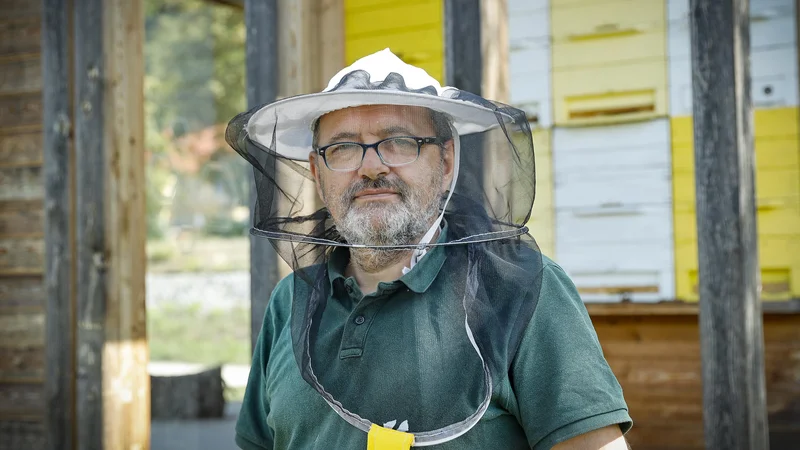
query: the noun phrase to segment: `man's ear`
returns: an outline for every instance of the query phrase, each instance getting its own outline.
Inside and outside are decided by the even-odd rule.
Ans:
[[[446,191],[450,188],[454,174],[455,159],[454,152],[454,140],[450,139],[443,144],[443,150],[442,154],[443,162],[443,169],[442,192]]]
[[[309,160],[310,168],[311,172],[314,177],[315,181],[315,186],[319,197],[322,202],[325,203],[325,199],[322,190],[322,184],[320,178],[320,166],[318,165],[319,157],[317,153],[313,151],[309,153]]]

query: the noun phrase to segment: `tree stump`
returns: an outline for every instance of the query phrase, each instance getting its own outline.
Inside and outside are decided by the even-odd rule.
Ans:
[[[223,416],[225,404],[224,393],[224,385],[220,366],[196,373],[173,376],[151,376],[151,411],[152,419],[184,419],[207,418],[219,418]]]

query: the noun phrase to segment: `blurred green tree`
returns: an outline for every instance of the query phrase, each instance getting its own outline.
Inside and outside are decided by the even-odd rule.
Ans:
[[[148,164],[147,213],[148,236],[158,239],[166,225],[175,221],[164,211],[171,211],[171,200],[182,191],[196,188],[198,182],[209,184],[226,199],[227,209],[248,204],[248,172],[244,163],[224,142],[224,126],[232,117],[245,108],[245,31],[243,9],[206,0],[145,0],[145,121]],[[192,200],[191,192],[184,192],[179,198]],[[193,200],[202,203],[198,192]],[[213,161],[213,167],[205,167],[208,161]],[[226,216],[227,212],[220,210],[217,215]],[[192,210],[191,205],[182,205],[184,209]]]

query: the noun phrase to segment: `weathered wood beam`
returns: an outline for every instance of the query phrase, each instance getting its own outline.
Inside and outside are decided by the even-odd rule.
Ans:
[[[445,84],[482,96],[483,67],[482,48],[481,11],[481,0],[445,0]]]
[[[753,115],[751,102],[749,0],[690,0],[695,165],[699,269],[701,351],[702,355],[704,423],[706,447],[710,449],[767,449],[768,443],[764,372],[764,352],[761,305],[759,298],[759,272],[754,179]]]
[[[43,151],[44,213],[46,309],[46,342],[51,343],[45,346],[45,387],[46,407],[44,431],[47,448],[51,450],[70,450],[75,448],[75,413],[73,407],[75,400],[75,355],[73,347],[75,318],[73,304],[73,271],[74,258],[72,245],[74,229],[72,225],[72,164],[70,138],[72,121],[71,86],[71,18],[67,0],[44,0],[41,25],[42,35],[43,123],[48,124],[43,130]]]
[[[74,131],[76,162],[76,258],[77,268],[76,343],[76,373],[77,377],[75,411],[76,417],[77,449],[99,449],[103,447],[103,380],[102,361],[105,338],[107,259],[105,244],[106,227],[105,215],[106,155],[104,150],[105,130],[104,116],[105,104],[103,96],[105,72],[103,49],[103,0],[76,0],[74,4],[74,71],[73,76],[75,92],[74,111]]]
[[[105,47],[104,70],[104,171],[107,175],[104,186],[106,286],[105,329],[103,356],[103,401],[104,419],[103,444],[106,449],[150,448],[150,378],[147,370],[148,352],[146,337],[145,284],[146,266],[145,177],[144,100],[144,0],[103,0],[103,40]]]
[[[444,84],[482,96],[483,68],[481,16],[481,0],[445,0],[445,67]],[[482,175],[484,168],[483,154],[460,159],[462,169],[457,183],[464,190],[470,189],[474,191],[468,197],[478,200],[483,194],[484,180]],[[474,141],[482,137],[467,136],[462,139],[462,147],[483,145]]]
[[[245,0],[246,49],[246,81],[247,103],[249,108],[275,100],[278,94],[278,17],[277,0]],[[260,237],[250,236],[251,312],[251,344],[253,349],[260,330],[268,301],[271,293],[278,280],[277,254],[268,241]],[[258,200],[253,179],[251,179],[250,200],[251,205],[255,205]]]
[[[481,1],[481,53],[483,61],[481,87],[482,95],[489,99],[506,103],[510,102],[510,90],[508,17],[507,0]]]
[[[315,73],[317,77],[314,89],[322,91],[326,86],[329,80],[340,70],[345,66],[344,17],[344,0],[316,0],[316,9],[309,33],[317,38],[314,60],[318,62],[319,66]]]

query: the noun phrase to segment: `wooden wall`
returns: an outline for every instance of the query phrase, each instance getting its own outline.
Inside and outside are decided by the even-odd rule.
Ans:
[[[627,437],[635,450],[703,449],[702,394],[702,379],[697,308],[681,306],[673,308],[664,308],[657,305],[633,305],[629,309],[622,305],[590,305],[589,310],[607,359],[622,386],[635,425]],[[765,361],[771,450],[796,449],[800,438],[800,315],[796,311],[764,313]]]
[[[40,1],[0,0],[0,449],[149,448],[149,379],[147,372],[144,283],[145,264],[143,86],[143,0],[48,0]]]
[[[44,259],[42,153],[41,1],[0,0],[0,449],[35,449],[44,447],[45,379],[45,287],[43,281]]]

